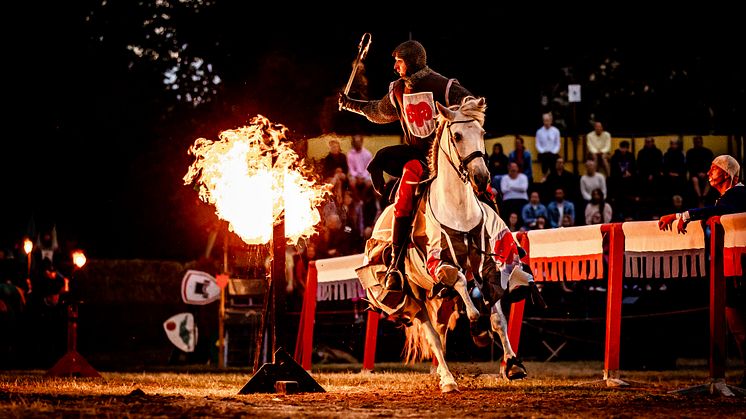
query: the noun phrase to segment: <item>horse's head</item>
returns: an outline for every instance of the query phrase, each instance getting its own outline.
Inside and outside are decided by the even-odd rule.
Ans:
[[[484,122],[484,114],[486,107],[484,98],[477,99],[470,96],[463,99],[460,105],[447,108],[438,103],[436,105],[446,132],[448,144],[441,144],[441,149],[447,153],[451,161],[459,165],[458,170],[467,174],[472,186],[478,193],[485,191],[490,180],[490,175],[483,157],[485,156],[484,137],[485,132],[482,126]]]

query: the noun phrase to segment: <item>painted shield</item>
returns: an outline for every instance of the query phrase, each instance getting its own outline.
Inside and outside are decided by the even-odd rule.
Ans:
[[[193,352],[195,348],[198,337],[198,333],[197,328],[194,322],[194,316],[190,313],[181,313],[173,316],[166,321],[163,325],[168,338],[176,347],[185,352]]]
[[[432,92],[419,92],[421,93],[407,94],[403,94],[403,101],[405,121],[410,133],[415,136],[422,138],[426,137],[433,133],[436,127],[436,111]]]
[[[181,291],[183,301],[187,304],[198,305],[206,305],[220,298],[220,287],[216,279],[210,275],[204,272],[195,270],[190,270],[183,276]]]

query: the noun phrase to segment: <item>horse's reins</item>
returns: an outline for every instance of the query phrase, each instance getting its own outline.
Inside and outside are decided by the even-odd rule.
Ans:
[[[462,158],[456,146],[453,134],[450,128],[453,124],[469,123],[477,120],[473,119],[467,119],[469,120],[451,121],[447,122],[445,126],[448,132],[448,138],[449,150],[452,146],[460,163],[457,167],[450,156],[450,152],[445,150],[442,145],[442,143],[438,138],[440,148],[445,152],[445,157],[448,162],[459,175],[459,177],[464,183],[468,183],[468,171],[466,170],[466,166],[475,159],[484,156],[484,152],[477,150],[471,153],[464,158]]]

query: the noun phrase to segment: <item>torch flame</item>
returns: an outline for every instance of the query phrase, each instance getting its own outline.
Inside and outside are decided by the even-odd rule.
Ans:
[[[251,120],[250,125],[221,132],[218,142],[199,137],[188,152],[196,157],[184,178],[186,186],[195,182],[200,186],[199,196],[202,200],[215,206],[217,216],[229,222],[229,230],[235,232],[247,244],[266,244],[271,238],[273,225],[284,216],[286,237],[293,244],[315,233],[315,226],[321,218],[317,207],[329,192],[329,185],[320,185],[310,179],[310,171],[291,147],[286,137],[287,128],[278,124],[273,124],[265,117],[259,115]]]

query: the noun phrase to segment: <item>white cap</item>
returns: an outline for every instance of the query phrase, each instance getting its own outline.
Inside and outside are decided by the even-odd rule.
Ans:
[[[721,168],[733,178],[738,175],[740,170],[740,166],[736,159],[729,155],[720,155],[713,160],[712,164]]]

